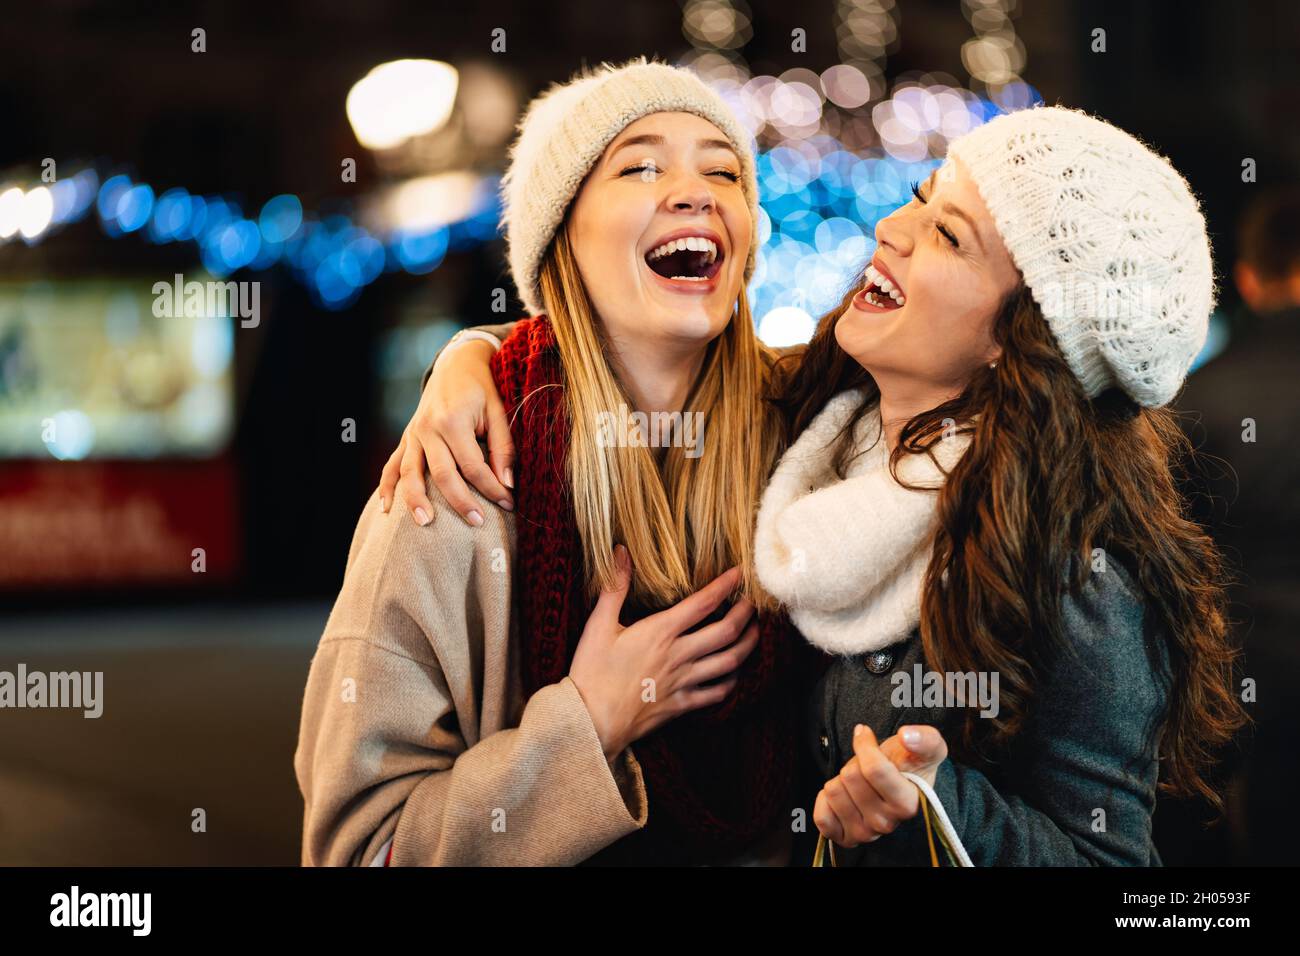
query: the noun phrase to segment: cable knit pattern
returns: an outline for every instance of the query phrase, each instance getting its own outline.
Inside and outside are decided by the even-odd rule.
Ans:
[[[1117,385],[1143,406],[1163,406],[1177,393],[1191,364],[1204,345],[1215,298],[1213,269],[1204,216],[1188,184],[1169,162],[1128,133],[1085,112],[1058,107],[1038,107],[1000,116],[954,141],[948,151],[967,166],[1011,256],[1031,290],[1071,368],[1089,398]]]
[[[783,456],[763,496],[756,529],[756,568],[763,585],[790,609],[791,619],[811,643],[831,653],[849,655],[882,648],[906,638],[919,622],[920,589],[930,556],[936,524],[934,491],[903,488],[890,474],[887,444],[881,439],[878,405],[861,417],[854,434],[855,456],[842,479],[832,471],[833,444],[864,399],[856,388],[835,396]],[[901,480],[924,489],[940,489],[944,477],[969,446],[968,435],[955,434],[933,447],[943,471],[926,455],[908,455],[898,463]]]
[[[657,112],[689,112],[714,123],[733,145],[741,166],[741,181],[754,222],[758,223],[758,191],[751,137],[722,98],[689,69],[647,61],[643,56],[620,66],[604,64],[565,83],[556,84],[532,101],[519,124],[519,136],[511,149],[509,166],[502,182],[503,213],[512,277],[529,315],[545,312],[538,278],[544,253],[583,181],[606,147],[632,122]],[[745,277],[746,283],[754,271],[757,243],[749,248]]]

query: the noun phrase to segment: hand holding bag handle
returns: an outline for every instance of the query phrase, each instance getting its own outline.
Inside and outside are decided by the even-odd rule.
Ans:
[[[951,866],[974,867],[941,802],[928,782],[915,773],[903,771],[903,775],[916,785],[919,791],[920,811],[924,820],[932,867],[940,867],[934,836],[937,830],[940,843]],[[825,867],[826,848],[829,844],[830,866],[837,867],[834,844],[827,841],[824,835],[819,836],[812,867]]]

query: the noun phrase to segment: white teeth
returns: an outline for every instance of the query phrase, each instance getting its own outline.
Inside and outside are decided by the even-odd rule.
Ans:
[[[869,263],[864,273],[867,283],[876,286],[900,306],[906,303],[905,297],[892,281],[884,277],[873,265]],[[875,302],[875,298],[871,298],[874,304],[881,304]]]
[[[894,304],[902,306],[902,302],[891,297],[887,298],[884,294],[874,291],[866,293],[866,299],[870,304],[879,308],[886,308],[886,303],[892,301]]]
[[[665,243],[651,251],[648,258],[653,261],[675,252],[687,250],[708,253],[710,264],[716,259],[718,254],[716,243],[704,237],[687,237]]]

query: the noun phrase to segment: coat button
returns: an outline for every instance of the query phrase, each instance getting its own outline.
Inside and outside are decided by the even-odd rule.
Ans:
[[[819,743],[822,754],[825,756],[829,754],[829,737],[823,733],[819,739]]]
[[[894,661],[894,656],[892,652],[885,650],[877,650],[867,654],[865,660],[865,665],[870,671],[876,674],[882,674],[887,672],[893,667]]]

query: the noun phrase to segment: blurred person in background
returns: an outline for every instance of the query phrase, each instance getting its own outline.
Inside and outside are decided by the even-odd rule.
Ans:
[[[1227,347],[1191,376],[1178,402],[1187,434],[1200,454],[1189,485],[1200,519],[1209,526],[1237,577],[1231,610],[1245,654],[1245,676],[1257,682],[1256,719],[1248,755],[1238,773],[1243,828],[1237,828],[1236,862],[1255,864],[1293,863],[1300,843],[1290,819],[1290,798],[1300,784],[1300,761],[1295,758],[1294,741],[1300,737],[1300,647],[1295,638],[1300,626],[1300,552],[1300,448],[1296,444],[1300,431],[1300,185],[1266,191],[1248,206],[1240,221],[1233,279],[1243,304],[1231,322]]]

